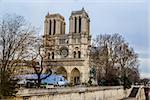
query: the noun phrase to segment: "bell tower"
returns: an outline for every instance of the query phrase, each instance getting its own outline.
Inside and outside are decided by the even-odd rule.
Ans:
[[[86,59],[88,56],[88,51],[91,44],[90,26],[90,19],[87,13],[84,9],[83,7],[81,10],[76,11],[72,11],[71,15],[69,19],[70,24],[69,29],[69,44],[73,44],[69,46],[70,53],[72,57],[70,58]]]
[[[44,34],[47,35],[53,36],[61,34],[65,34],[65,24],[64,17],[59,14],[50,14],[48,13],[45,18],[44,26],[44,30],[45,30]]]
[[[90,24],[90,19],[87,13],[84,9],[83,7],[82,10],[78,11],[73,11],[71,14],[70,19],[69,17],[70,22],[69,33],[85,33],[89,34],[90,30],[90,26],[89,28]]]
[[[44,27],[44,33],[43,40],[44,46],[47,50],[46,55],[47,55],[46,59],[50,60],[53,59],[53,60],[57,58],[58,54],[56,51],[57,51],[58,47],[57,47],[59,44],[59,37],[60,37],[65,34],[65,20],[63,16],[57,13],[55,14],[49,14],[49,13],[45,16]]]

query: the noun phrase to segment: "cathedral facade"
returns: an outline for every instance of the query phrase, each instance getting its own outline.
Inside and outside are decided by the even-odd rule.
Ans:
[[[65,30],[66,25],[65,20],[65,19],[62,15],[58,14],[49,14],[49,13],[45,16],[44,27],[44,34],[43,39],[44,47],[46,50],[46,54],[44,61],[46,65],[47,66],[51,67],[55,74],[59,74],[64,76],[69,82],[75,85],[76,84],[87,83],[89,79],[90,64],[89,63],[89,56],[91,45],[90,25],[90,19],[86,11],[85,11],[83,7],[81,10],[77,11],[72,11],[71,15],[69,19],[69,33],[66,33]]]

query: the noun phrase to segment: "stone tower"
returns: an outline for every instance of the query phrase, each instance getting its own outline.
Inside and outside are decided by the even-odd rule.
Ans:
[[[63,34],[65,34],[65,24],[64,17],[59,14],[49,14],[49,12],[45,18],[44,26],[45,25],[44,27],[46,28],[44,30],[46,31],[44,33],[47,35],[53,36]]]
[[[83,7],[82,10],[78,11],[73,11],[71,15],[69,21],[70,19],[70,26],[69,33],[85,33],[89,34],[90,30],[89,31],[90,27],[89,29],[90,21],[89,16],[88,15],[84,9]]]
[[[47,55],[46,60],[53,59],[57,56],[56,51],[57,45],[59,45],[59,39],[58,39],[60,35],[64,35],[65,33],[65,22],[64,17],[59,14],[49,14],[49,13],[45,16],[44,27],[44,34],[43,38],[44,42],[44,46],[47,50],[46,55]]]
[[[65,22],[64,17],[59,14],[47,14],[47,16],[45,18],[44,34],[43,38],[44,46],[46,49],[47,50],[46,55],[45,62],[47,66],[52,67],[56,74],[60,74],[64,76],[70,83],[75,84],[87,83],[89,79],[89,72],[90,68],[89,63],[89,55],[91,44],[90,25],[90,21],[89,17],[87,13],[84,9],[77,11],[72,11],[71,15],[69,19],[69,32],[67,35],[65,32]]]
[[[69,52],[73,51],[72,52],[74,53],[71,53],[74,58],[86,58],[87,52],[84,51],[87,51],[89,49],[91,41],[91,37],[89,33],[89,28],[90,20],[87,13],[85,11],[83,7],[82,10],[78,11],[73,11],[71,15],[69,20],[70,20],[69,36],[69,44],[71,44],[70,47],[71,48],[73,49]]]

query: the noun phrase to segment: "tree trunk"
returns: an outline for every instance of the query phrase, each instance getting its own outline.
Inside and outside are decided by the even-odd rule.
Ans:
[[[37,82],[38,89],[40,87],[41,83],[40,73],[38,76],[38,84]]]

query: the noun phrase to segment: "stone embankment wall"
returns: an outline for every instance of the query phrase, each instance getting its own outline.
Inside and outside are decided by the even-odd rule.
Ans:
[[[124,97],[129,95],[130,91],[130,89],[125,91],[124,92],[123,87],[119,86],[115,87],[81,87],[65,88],[48,89],[27,89],[19,90],[19,92],[17,94],[16,100],[25,100],[23,99],[30,100],[118,100],[124,98]]]
[[[140,88],[137,94],[136,99],[137,100],[146,100],[144,89],[144,87],[140,87]]]
[[[146,99],[145,93],[144,90],[145,87],[143,86],[133,86],[135,87],[139,87],[139,89],[135,97],[129,97],[131,96],[121,99],[124,100],[148,100],[150,99]],[[132,91],[132,92],[129,93],[136,93]]]

